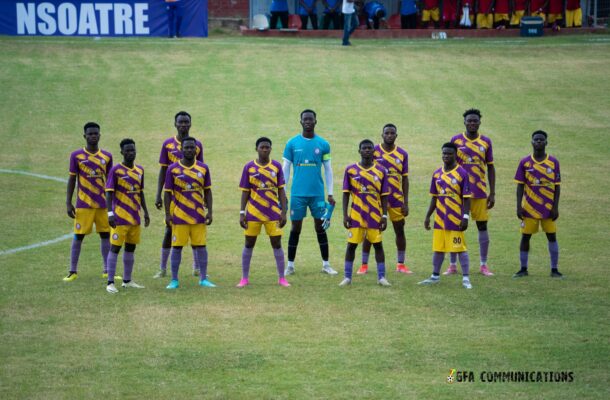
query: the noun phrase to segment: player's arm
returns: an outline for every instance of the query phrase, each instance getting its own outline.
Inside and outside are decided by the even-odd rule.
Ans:
[[[145,227],[148,227],[150,223],[150,219],[146,203],[144,192],[142,190],[141,195],[141,204],[144,215]]]
[[[163,206],[162,198],[161,195],[163,188],[165,180],[168,167],[167,165],[161,165],[158,178],[157,192],[156,195],[155,205],[158,210],[161,210]]]
[[[345,228],[348,229],[351,227],[351,220],[349,216],[349,202],[350,192],[348,191],[344,191],[343,194],[342,208],[343,212],[343,223]]]
[[[430,202],[429,207],[427,211],[424,223],[424,226],[426,230],[430,230],[430,219],[436,208],[436,197],[432,196]]]
[[[112,206],[114,199],[114,190],[106,190],[105,195],[106,205],[108,213],[108,219],[109,225],[113,228],[117,227],[116,226],[115,219],[113,211]]]
[[[467,197],[463,198],[464,203],[463,212],[464,212],[460,225],[460,229],[463,231],[467,230],[468,226],[470,209],[471,205],[471,199],[470,197]]]
[[[380,230],[383,231],[387,228],[387,224],[388,218],[387,213],[388,195],[383,195],[381,196],[381,200],[382,216],[380,226]]]
[[[278,187],[278,193],[280,204],[281,209],[280,220],[280,228],[284,227],[287,221],[286,212],[287,214],[287,198],[286,196],[284,187],[280,187],[279,189]]]
[[[402,184],[403,200],[404,200],[403,204],[403,208],[402,212],[405,217],[409,214],[408,200],[409,194],[408,196],[409,190],[409,182],[408,175],[404,175],[403,177],[402,175]]]
[[[526,186],[522,183],[517,183],[516,196],[517,203],[516,206],[516,210],[517,218],[523,220],[523,210],[522,203],[524,191],[524,186]]]
[[[250,197],[250,190],[242,190],[242,194],[240,204],[240,213],[239,222],[240,226],[244,229],[247,229],[246,213],[246,209],[247,203]]]
[[[290,178],[290,174],[292,163],[291,161],[285,158],[283,160],[282,171],[284,176],[285,182],[286,186],[287,185]]]
[[[66,203],[67,213],[70,218],[75,218],[75,209],[72,203],[72,200],[74,192],[76,185],[76,175],[70,174],[68,179],[67,188],[66,199]]]
[[[488,164],[488,178],[490,190],[487,201],[487,207],[488,209],[492,209],[494,207],[495,203],[495,191],[496,177],[496,173],[494,164]]]
[[[207,207],[206,224],[207,225],[211,225],[213,220],[212,213],[213,215],[212,209],[213,211],[213,200],[211,188],[207,187],[209,188],[204,188],[204,197],[205,203]]]
[[[559,217],[559,213],[558,209],[560,196],[560,185],[555,185],[555,189],[553,202],[553,206],[551,210],[551,217],[554,222]]]
[[[163,204],[165,211],[165,221],[167,226],[170,227],[172,221],[170,208],[171,200],[171,191],[167,190],[165,190],[164,195],[164,199]]]
[[[333,173],[332,169],[331,160],[324,160],[323,163],[325,178],[327,188],[328,195],[327,202],[334,206],[336,203],[333,196]]]

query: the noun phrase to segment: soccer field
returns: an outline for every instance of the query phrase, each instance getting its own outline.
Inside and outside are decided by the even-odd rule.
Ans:
[[[607,240],[610,204],[607,171],[610,167],[610,35],[583,36],[500,40],[355,40],[352,48],[342,48],[339,40],[261,39],[217,35],[204,40],[33,38],[0,37],[0,205],[0,398],[85,398],[352,399],[356,398],[515,399],[609,399],[609,287]],[[243,164],[255,158],[254,141],[262,135],[273,139],[272,159],[280,159],[286,141],[300,131],[299,112],[308,107],[318,112],[317,132],[331,143],[337,203],[345,166],[359,160],[358,142],[367,137],[379,143],[382,126],[390,121],[398,126],[398,143],[410,153],[410,215],[407,220],[407,264],[416,274],[408,276],[393,272],[396,256],[392,231],[384,234],[390,288],[377,287],[374,274],[355,277],[352,287],[339,288],[340,277],[320,274],[321,261],[311,219],[305,220],[290,289],[277,286],[274,259],[267,237],[260,237],[254,252],[249,288],[235,289],[241,275],[242,230],[239,226],[239,180]],[[101,124],[101,146],[121,161],[118,143],[127,136],[137,141],[137,161],[146,170],[146,195],[152,221],[135,253],[134,280],[146,286],[145,290],[106,294],[97,234],[85,238],[76,282],[62,283],[69,264],[70,240],[65,238],[45,246],[39,244],[72,233],[72,220],[65,215],[65,183],[17,172],[67,179],[69,153],[83,146],[82,127],[89,120]],[[415,285],[431,273],[431,232],[423,230],[431,173],[441,165],[440,146],[463,128],[462,111],[479,107],[483,116],[480,132],[493,139],[497,179],[496,204],[489,220],[491,277],[479,276],[476,226],[472,223],[466,234],[470,250],[473,290],[462,289],[459,276],[443,277],[436,287]],[[156,280],[164,214],[153,207],[161,142],[174,134],[173,115],[183,109],[193,115],[191,134],[203,142],[213,184],[215,222],[208,228],[209,272],[218,289],[202,289],[190,274],[191,250],[184,251],[179,291],[166,291],[167,279]],[[547,151],[561,161],[562,183],[558,237],[563,281],[549,278],[549,257],[543,233],[532,237],[529,278],[512,280],[519,267],[519,221],[515,214],[514,172],[520,159],[531,152],[530,134],[539,128],[549,132]],[[572,382],[486,382],[488,372],[572,372]],[[342,272],[346,235],[337,211],[329,233],[332,266]],[[451,370],[473,373],[474,382],[446,382]],[[287,249],[288,225],[282,243]]]

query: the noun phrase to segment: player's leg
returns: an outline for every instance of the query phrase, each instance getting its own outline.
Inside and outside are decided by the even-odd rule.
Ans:
[[[478,230],[478,236],[480,255],[480,273],[486,276],[494,276],[493,272],[489,270],[489,268],[487,264],[490,239],[487,227],[487,221],[477,221],[476,222]]]
[[[395,241],[397,249],[397,262],[396,271],[402,273],[408,274],[412,274],[412,272],[406,265],[406,246],[405,221],[404,217],[401,213],[401,218],[391,218],[392,224],[394,230],[395,236]]]
[[[123,253],[123,257],[124,273],[122,287],[127,288],[132,288],[141,289],[145,287],[138,284],[132,280],[132,274],[135,262],[135,258],[134,256],[136,247],[139,242],[140,234],[140,226],[132,226],[129,230],[126,241],[125,246],[125,252]]]
[[[249,283],[249,273],[252,255],[255,244],[256,244],[257,236],[247,234],[245,237],[245,243],[244,247],[242,251],[242,277],[240,281],[237,285],[238,289],[247,286]],[[251,226],[255,224],[251,220],[248,224],[249,230]],[[259,232],[260,230],[260,223],[259,225]]]
[[[276,267],[278,275],[278,285],[285,287],[289,287],[290,285],[287,281],[284,274],[285,273],[285,269],[284,252],[281,246],[281,235],[276,235],[270,236],[270,240],[276,264]],[[279,226],[277,229],[279,230]]]
[[[381,238],[381,234],[379,231],[376,235],[379,240],[374,242],[373,242],[372,238],[369,238],[373,245],[375,250],[375,256],[377,267],[377,272],[378,284],[382,286],[391,286],[385,277],[386,273],[385,268],[385,255]]]
[[[82,244],[85,236],[84,234],[74,234],[71,246],[70,265],[69,270],[67,276],[63,278],[64,281],[69,282],[73,281],[77,278],[78,266],[78,261],[80,256]]]
[[[442,274],[445,275],[450,275],[457,274],[457,260],[458,258],[457,253],[450,253],[450,259],[448,269]]]
[[[107,275],[108,277],[106,289],[107,292],[112,294],[119,293],[114,284],[118,255],[121,249],[121,245],[112,244],[108,255],[107,264]]]
[[[462,286],[467,289],[472,289],[472,285],[470,281],[469,274],[469,255],[467,251],[463,251],[458,253],[457,252],[463,275],[462,280]]]
[[[100,251],[103,261],[103,275],[107,275],[107,260],[108,254],[110,250],[111,245],[110,244],[110,233],[108,232],[101,232],[99,233],[100,239]]]
[[[371,244],[368,240],[365,239],[362,245],[362,263],[360,267],[356,273],[360,275],[365,274],[368,272],[368,263],[370,254]]]
[[[558,270],[559,248],[556,236],[556,222],[549,218],[541,221],[542,228],[546,235],[548,240],[548,249],[550,257],[551,275],[549,276],[556,278],[562,278],[563,276]]]
[[[353,264],[355,258],[355,254],[358,244],[359,239],[356,235],[352,235],[348,240],[346,248],[344,267],[344,278],[339,285],[341,287],[350,285],[352,280]],[[349,232],[353,232],[359,228],[352,228]]]
[[[315,197],[309,199],[308,206],[314,219],[314,227],[320,250],[322,261],[323,259],[322,268],[322,272],[331,275],[337,275],[338,273],[330,266],[329,259],[329,247],[327,234],[323,226],[322,218],[326,210],[326,204],[323,197]]]
[[[288,275],[294,274],[295,270],[294,265],[294,261],[296,257],[297,249],[301,232],[302,223],[307,211],[307,205],[305,199],[301,197],[291,197],[289,207],[290,211],[291,227],[288,244],[288,264],[285,273]]]
[[[418,283],[420,285],[429,285],[438,283],[440,280],[440,273],[443,261],[445,257],[445,253],[450,247],[447,242],[448,242],[447,236],[447,231],[439,229],[433,229],[433,243],[432,248],[433,252],[432,263],[432,273],[430,277]]]
[[[111,228],[108,221],[107,210],[103,208],[98,208],[94,209],[89,209],[89,212],[93,214],[92,218],[96,228],[96,232],[100,235],[100,252],[102,257],[103,263],[103,278],[107,277],[107,264],[106,266],[109,251],[110,249],[110,234]]]
[[[169,257],[170,257],[171,249],[172,230],[171,226],[165,226],[164,236],[162,242],[161,252],[160,259],[160,268],[158,272],[154,276],[154,278],[158,278],[165,277],[167,273],[167,265]]]
[[[199,279],[199,285],[203,287],[216,287],[216,285],[207,278],[208,261],[207,240],[207,226],[203,223],[199,223],[201,224],[189,225],[190,231],[190,240],[193,253],[196,254],[196,260],[197,260],[200,278]]]
[[[532,234],[523,233],[521,238],[520,247],[520,270],[512,276],[515,278],[523,277],[528,275],[528,258],[530,246],[530,241]]]
[[[92,232],[93,225],[95,217],[95,209],[75,208],[74,231],[74,236],[71,244],[70,265],[68,275],[62,279],[66,282],[71,282],[77,279],[78,267],[78,263],[84,238],[84,237]]]

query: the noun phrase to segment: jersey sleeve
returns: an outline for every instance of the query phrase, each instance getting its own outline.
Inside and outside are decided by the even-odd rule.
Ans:
[[[322,161],[327,161],[331,160],[331,153],[330,144],[326,141],[325,140],[324,146],[324,150],[322,156]]]
[[[348,172],[350,167],[348,166],[345,171],[344,173],[343,186],[343,192],[350,192],[351,190],[351,188],[349,176],[349,172]]]
[[[462,198],[472,197],[472,195],[473,195],[471,190],[469,176],[468,174],[465,170],[462,175],[461,189],[462,193]]]
[[[409,174],[408,161],[408,154],[405,150],[404,154],[404,158],[402,162],[402,170],[401,172],[402,176],[406,176]]]
[[[106,174],[108,177],[108,174],[113,167],[113,158],[111,153],[108,153],[109,160],[108,160],[106,168]]]
[[[69,170],[69,174],[72,175],[77,175],[78,173],[78,162],[76,158],[76,153],[72,153],[70,157]]]
[[[201,142],[197,141],[197,146],[199,150],[199,152],[196,157],[196,160],[202,162],[202,163],[204,162],[203,153],[203,147]]]
[[[141,191],[145,190],[144,189],[144,170],[145,169],[141,168]]]
[[[160,153],[159,160],[159,164],[162,166],[168,166],[169,164],[169,159],[167,153],[167,149],[165,145],[165,143],[163,143]]]
[[[556,185],[560,185],[561,183],[560,165],[558,160],[556,158],[555,161],[556,165],[555,178],[554,182]]]
[[[249,163],[244,166],[242,173],[241,180],[240,178],[239,188],[244,191],[248,191],[252,188],[251,187],[249,180],[249,176],[248,169]],[[280,171],[281,173],[281,168]]]
[[[381,196],[385,196],[389,195],[390,191],[390,189],[388,179],[388,170],[384,171],[381,184],[381,192],[380,194]]]
[[[291,162],[292,163],[294,162],[293,157],[292,144],[292,140],[290,140],[287,144],[284,150],[283,154],[283,158]]]
[[[208,166],[206,164],[206,173],[204,179],[204,189],[208,189],[211,188],[212,184],[210,171]]]
[[[108,174],[107,179],[105,186],[105,191],[115,191],[115,172],[112,168]]]
[[[277,165],[278,170],[277,175],[277,187],[280,188],[285,186],[286,184],[283,171],[282,165],[278,162]]]
[[[524,160],[521,160],[518,166],[515,174],[514,179],[517,183],[524,184],[525,184],[525,175]]]
[[[164,186],[164,191],[167,191],[172,192],[174,189],[174,185],[172,169],[168,168],[166,172],[166,174]]]
[[[489,139],[487,139],[487,141],[489,145],[486,152],[485,157],[485,163],[488,164],[492,164],[494,163],[493,152],[493,148],[492,141]]]
[[[438,193],[435,181],[435,174],[433,174],[431,180],[430,188],[429,191],[430,195],[434,196],[438,196]]]

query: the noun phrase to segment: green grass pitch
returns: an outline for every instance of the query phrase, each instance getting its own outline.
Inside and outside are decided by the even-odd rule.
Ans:
[[[147,289],[110,295],[104,291],[97,235],[85,238],[77,282],[63,284],[69,257],[69,240],[9,255],[8,250],[57,238],[71,232],[71,221],[65,214],[65,183],[0,172],[0,398],[24,398],[409,399],[543,399],[608,398],[609,320],[608,228],[610,149],[610,37],[606,35],[500,40],[355,40],[352,48],[341,47],[338,39],[250,39],[226,35],[201,40],[33,38],[0,38],[0,168],[66,178],[69,152],[83,145],[82,126],[89,119],[102,126],[101,146],[119,156],[118,141],[127,136],[137,141],[138,161],[146,170],[146,197],[153,206],[161,141],[173,134],[173,114],[184,109],[193,115],[192,135],[202,140],[212,175],[215,210],[208,236],[211,278],[219,287],[211,291],[199,288],[190,273],[190,251],[186,251],[181,270],[181,289],[171,293],[164,289],[167,280],[154,280],[163,228],[163,213],[151,208],[152,222],[136,252],[135,280]],[[392,272],[396,255],[391,231],[384,236],[391,288],[377,287],[373,274],[355,278],[352,288],[338,289],[339,278],[320,274],[321,263],[311,220],[305,221],[291,289],[277,287],[272,252],[265,235],[258,240],[252,264],[251,287],[238,291],[243,235],[238,223],[240,193],[237,188],[242,166],[255,157],[254,142],[262,134],[274,140],[272,157],[280,160],[285,142],[299,131],[299,112],[308,107],[318,111],[318,133],[331,142],[337,199],[345,165],[358,160],[357,143],[367,137],[378,143],[382,126],[389,121],[398,125],[398,144],[410,151],[411,213],[407,221],[408,264],[416,273],[409,277]],[[473,291],[462,290],[459,277],[444,277],[437,287],[419,287],[415,284],[431,271],[431,233],[423,229],[431,172],[440,165],[440,145],[463,128],[461,113],[470,106],[482,109],[481,132],[493,138],[497,175],[497,204],[490,217],[490,266],[497,276],[487,278],[473,272]],[[515,215],[515,185],[512,179],[519,159],[531,152],[530,135],[536,128],[550,132],[548,151],[560,159],[563,178],[559,223],[560,269],[567,279],[551,280],[545,238],[541,233],[532,239],[529,278],[516,281],[510,278],[518,268],[519,223]],[[484,371],[574,371],[573,383],[485,383],[479,377]],[[342,271],[346,233],[337,217],[329,232],[332,266]],[[474,371],[475,382],[446,383],[449,370]],[[466,235],[475,272],[479,255],[474,223]]]

